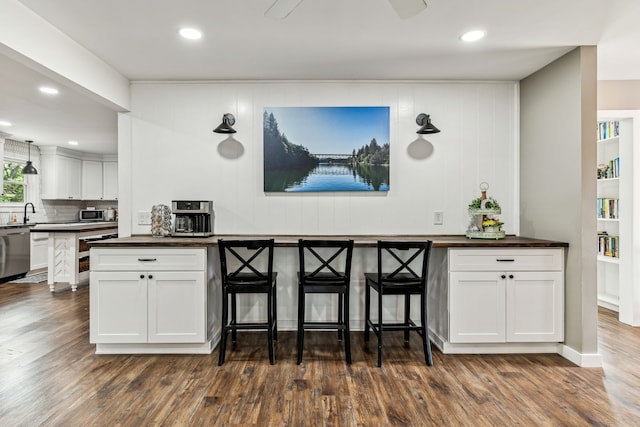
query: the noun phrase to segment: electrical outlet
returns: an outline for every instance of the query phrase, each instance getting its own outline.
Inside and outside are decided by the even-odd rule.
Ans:
[[[443,212],[441,211],[435,211],[434,214],[434,225],[443,225]]]
[[[146,211],[139,211],[138,214],[138,225],[150,225],[151,223],[151,213]]]

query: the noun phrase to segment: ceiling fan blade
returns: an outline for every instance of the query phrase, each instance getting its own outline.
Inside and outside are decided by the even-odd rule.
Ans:
[[[426,0],[388,0],[391,5],[395,10],[401,19],[406,19],[416,15],[422,11],[427,8]]]
[[[269,8],[265,13],[265,16],[275,19],[283,19],[289,15],[303,0],[276,0]]]

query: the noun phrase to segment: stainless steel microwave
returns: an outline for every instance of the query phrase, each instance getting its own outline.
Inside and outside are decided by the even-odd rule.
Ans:
[[[98,209],[82,209],[79,213],[79,220],[88,222],[93,221],[105,221],[105,211]]]

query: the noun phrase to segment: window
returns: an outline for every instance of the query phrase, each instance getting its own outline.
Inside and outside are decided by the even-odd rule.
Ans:
[[[25,184],[24,177],[22,173],[22,170],[25,165],[25,163],[14,161],[5,161],[3,166],[3,193],[0,197],[0,203],[24,203],[25,199]]]

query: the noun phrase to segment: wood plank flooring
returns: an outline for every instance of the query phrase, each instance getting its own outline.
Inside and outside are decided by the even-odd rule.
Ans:
[[[295,364],[295,333],[280,331],[276,349],[277,365],[269,366],[265,332],[239,332],[238,345],[229,345],[225,366],[217,367],[217,348],[212,355],[95,355],[88,338],[88,287],[80,287],[75,294],[67,289],[50,293],[46,284],[0,284],[0,426],[180,426],[184,425],[229,426],[426,426],[430,425],[465,426],[578,426],[585,425],[624,426],[640,425],[640,329],[618,323],[615,313],[601,309],[599,330],[600,352],[604,359],[604,368],[579,368],[557,355],[444,355],[434,348],[434,367],[426,367],[417,334],[406,347],[400,333],[392,333],[383,350],[383,368],[377,368],[375,339],[365,345],[361,332],[352,333],[353,365],[345,366],[343,350],[334,333],[313,331],[306,333],[303,365]]]

